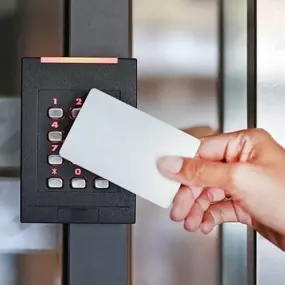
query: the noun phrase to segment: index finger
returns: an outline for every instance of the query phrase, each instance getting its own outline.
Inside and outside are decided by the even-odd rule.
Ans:
[[[225,160],[227,162],[247,161],[253,153],[254,147],[254,143],[250,134],[247,129],[243,131],[240,131],[205,137],[200,139],[201,143],[197,154],[198,158],[205,159],[213,161],[221,161]]]

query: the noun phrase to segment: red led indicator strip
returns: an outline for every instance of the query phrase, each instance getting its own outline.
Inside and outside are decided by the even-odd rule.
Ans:
[[[93,63],[100,64],[118,64],[118,58],[98,58],[80,57],[41,57],[41,63],[85,63],[89,64]]]

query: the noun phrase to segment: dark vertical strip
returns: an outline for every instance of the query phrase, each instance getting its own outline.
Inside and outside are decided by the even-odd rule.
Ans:
[[[128,0],[128,4],[129,8],[128,10],[129,14],[128,13],[129,25],[129,52],[128,56],[131,57],[132,57],[133,53],[133,0]]]
[[[218,82],[218,101],[219,107],[218,105],[219,115],[219,131],[223,133],[224,121],[224,0],[219,0],[218,3],[218,46],[219,44],[218,51],[219,51],[218,56],[219,67]]]
[[[63,19],[64,23],[63,24],[63,50],[64,56],[69,56],[70,38],[70,0],[64,0],[64,4],[63,14],[64,12]]]
[[[219,67],[218,82],[218,97],[219,127],[219,131],[223,133],[224,125],[224,0],[218,0],[218,56]],[[220,231],[219,229],[220,234],[219,245],[220,251],[219,256],[220,264],[217,284],[222,284],[222,280],[224,264],[223,255],[223,246],[224,242],[223,235],[223,226],[220,226]]]
[[[69,277],[69,267],[70,269],[69,260],[69,226],[67,225],[63,225],[62,228],[63,235],[62,238],[62,285],[68,285],[70,284]]]
[[[256,283],[256,232],[253,230],[249,228],[248,227],[247,234],[247,285],[255,285]]]
[[[69,270],[70,266],[69,261],[70,256],[69,255],[69,225],[63,224],[62,227],[62,281],[62,285],[68,285],[70,284],[69,275],[70,275]],[[70,49],[70,0],[64,0],[63,5],[63,38],[63,56],[69,56],[70,54],[69,47]]]
[[[247,124],[248,128],[256,128],[257,124],[257,15],[257,0],[247,0]],[[247,237],[247,285],[256,285],[256,232],[248,228]]]
[[[248,0],[247,15],[247,102],[248,128],[256,128],[256,93],[257,71],[256,73],[257,67],[257,28],[256,7],[257,3],[256,0]]]
[[[94,284],[115,285],[126,285],[131,283],[131,275],[128,274],[131,269],[130,257],[131,236],[130,226],[125,224],[96,224],[92,225],[86,224],[71,224],[63,226],[63,285],[89,285]],[[65,25],[64,32],[64,56],[107,56],[130,57],[132,50],[132,0],[66,0],[65,3],[64,21]]]

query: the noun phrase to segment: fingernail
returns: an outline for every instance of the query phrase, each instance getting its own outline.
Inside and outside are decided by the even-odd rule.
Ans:
[[[212,229],[211,225],[207,224],[208,223],[203,223],[202,225],[201,223],[200,229],[202,233],[207,235],[208,234],[212,231]]]
[[[182,168],[183,164],[183,159],[182,159],[179,157],[163,157],[158,159],[158,167],[161,172],[167,174],[175,174],[179,173]]]

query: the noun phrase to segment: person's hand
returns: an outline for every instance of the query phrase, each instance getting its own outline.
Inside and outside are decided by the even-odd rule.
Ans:
[[[186,230],[194,232],[199,230],[206,234],[211,232],[215,226],[228,222],[239,222],[247,225],[255,229],[266,238],[283,250],[285,249],[285,151],[266,131],[258,129],[251,129],[237,132],[206,137],[201,139],[201,144],[195,159],[175,157],[164,157],[159,159],[158,167],[162,174],[174,180],[179,181],[182,185],[173,202],[171,217],[174,221],[183,222]]]

